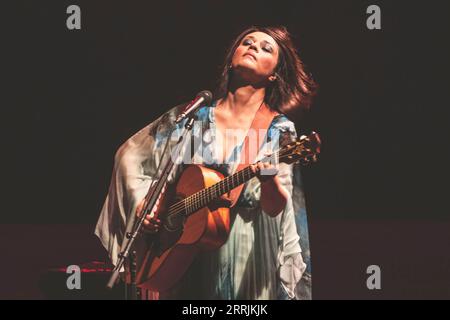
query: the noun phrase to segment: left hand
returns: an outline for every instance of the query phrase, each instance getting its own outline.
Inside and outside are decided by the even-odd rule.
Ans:
[[[266,182],[275,178],[278,172],[278,170],[274,165],[269,162],[258,162],[255,164],[250,165],[250,167],[253,173],[255,173],[260,182],[262,183]]]

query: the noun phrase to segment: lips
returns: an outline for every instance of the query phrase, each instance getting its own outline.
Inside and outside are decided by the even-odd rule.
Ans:
[[[254,55],[251,53],[248,52],[243,55],[245,56],[249,56],[253,58],[253,60],[257,61],[255,60],[257,60],[255,55]]]

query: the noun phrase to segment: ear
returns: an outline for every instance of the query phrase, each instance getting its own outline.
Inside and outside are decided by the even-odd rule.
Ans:
[[[274,82],[277,78],[277,76],[276,75],[273,75],[269,76],[268,80],[269,78],[269,81]]]

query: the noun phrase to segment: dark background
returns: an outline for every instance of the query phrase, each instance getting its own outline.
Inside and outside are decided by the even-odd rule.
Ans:
[[[2,90],[3,182],[0,242],[8,263],[2,263],[4,279],[0,298],[42,298],[34,282],[45,268],[105,258],[103,250],[91,234],[108,189],[115,151],[130,136],[172,106],[191,99],[202,89],[214,90],[226,49],[237,34],[250,25],[285,25],[293,35],[301,56],[321,88],[309,116],[296,121],[299,133],[313,129],[321,134],[323,146],[319,163],[303,170],[310,225],[313,271],[313,298],[338,299],[345,298],[450,298],[449,210],[447,192],[448,104],[448,38],[450,6],[440,1],[267,1],[166,1],[17,1],[14,8],[6,9],[6,44],[2,47],[4,85]],[[368,291],[365,285],[366,269],[369,264],[381,265],[382,273],[382,291]],[[82,30],[69,31],[66,27],[66,7],[74,3],[81,7]],[[382,30],[368,30],[366,8],[372,4],[380,5]]]

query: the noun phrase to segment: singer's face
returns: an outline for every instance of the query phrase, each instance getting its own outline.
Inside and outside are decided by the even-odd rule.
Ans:
[[[262,32],[254,32],[245,36],[235,51],[232,60],[232,66],[234,71],[246,79],[259,82],[266,80],[273,74],[278,62],[279,52],[279,48],[275,40],[267,34]]]

